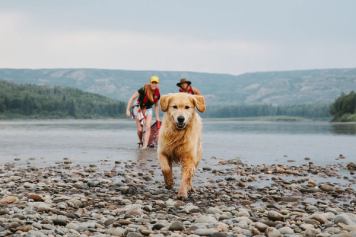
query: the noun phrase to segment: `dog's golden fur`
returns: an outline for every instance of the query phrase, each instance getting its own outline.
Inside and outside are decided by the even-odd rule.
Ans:
[[[201,133],[202,129],[202,124],[201,119],[195,109],[201,112],[205,112],[205,101],[203,96],[193,95],[185,93],[175,93],[162,96],[160,102],[161,109],[165,113],[159,135],[158,148],[158,156],[160,163],[166,186],[170,190],[173,186],[172,162],[180,163],[182,167],[182,174],[180,188],[178,193],[178,197],[183,198],[187,198],[188,192],[192,190],[192,178],[195,172],[197,166],[202,157]],[[179,117],[182,121],[182,116],[185,120],[183,125],[179,123]]]

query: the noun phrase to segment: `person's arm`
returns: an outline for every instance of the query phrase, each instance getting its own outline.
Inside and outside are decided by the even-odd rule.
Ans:
[[[197,88],[193,88],[194,94],[197,95],[201,95],[201,93]]]
[[[127,105],[126,114],[129,118],[130,116],[130,109],[132,105],[133,100],[139,96],[139,94],[137,91],[134,93],[133,94],[129,100]]]

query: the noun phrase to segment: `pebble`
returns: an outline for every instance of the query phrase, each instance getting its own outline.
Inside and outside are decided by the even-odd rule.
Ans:
[[[173,222],[169,227],[169,230],[172,231],[180,231],[184,230],[184,226],[182,222],[176,221],[177,222]]]
[[[35,209],[39,212],[47,212],[52,210],[51,205],[47,203],[43,202],[30,202],[27,204],[31,207]]]
[[[125,236],[128,237],[143,237],[143,235],[139,233],[135,232],[130,232]]]
[[[200,236],[210,236],[216,233],[217,231],[215,229],[211,229],[201,228],[203,229],[198,229],[194,231],[194,234]]]
[[[215,217],[210,215],[203,215],[199,217],[195,220],[195,223],[217,223],[217,221]]]
[[[292,228],[288,227],[283,227],[277,230],[283,235],[292,234],[294,233],[294,232]]]
[[[275,221],[282,221],[284,218],[284,216],[278,212],[273,210],[272,210],[268,212],[267,216],[270,220]]]
[[[29,193],[28,196],[28,198],[34,201],[39,202],[43,202],[44,200],[42,196],[38,194],[33,193]]]
[[[322,191],[330,192],[334,191],[334,186],[327,184],[320,184],[319,187]]]
[[[269,226],[265,224],[260,222],[255,222],[254,225],[259,231],[264,232],[268,227]]]
[[[7,205],[15,203],[19,201],[19,199],[15,196],[7,196],[1,199],[0,200],[0,205]]]
[[[338,215],[337,215],[334,220],[335,224],[342,223],[346,225],[356,225],[356,215],[351,213],[343,213]]]
[[[282,237],[282,233],[281,235],[280,231],[273,227],[268,227],[266,230],[266,235],[269,237]]]
[[[348,166],[346,166],[349,171],[356,171],[356,164],[352,162],[351,162],[346,165]]]

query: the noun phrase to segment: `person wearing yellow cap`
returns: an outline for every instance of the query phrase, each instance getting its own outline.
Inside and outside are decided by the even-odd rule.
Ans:
[[[155,112],[156,120],[159,127],[160,122],[159,111],[159,101],[160,97],[159,82],[159,77],[155,75],[150,77],[148,85],[146,84],[132,95],[128,102],[127,107],[126,113],[128,117],[134,118],[136,122],[137,132],[139,140],[139,145],[142,145],[142,149],[148,148],[151,130],[152,114],[152,107],[155,106]],[[143,138],[143,126],[145,126],[145,132]]]

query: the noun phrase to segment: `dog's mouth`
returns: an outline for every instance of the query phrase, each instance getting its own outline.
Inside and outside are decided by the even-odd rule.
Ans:
[[[176,128],[180,130],[185,128],[186,126],[186,124],[184,123],[176,123]]]

